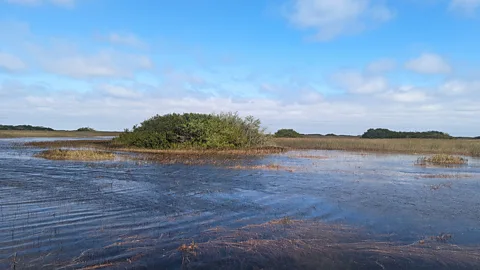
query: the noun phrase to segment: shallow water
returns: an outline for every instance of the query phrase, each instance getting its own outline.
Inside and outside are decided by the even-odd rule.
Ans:
[[[346,224],[360,227],[367,233],[387,235],[388,240],[408,243],[443,233],[452,234],[451,244],[475,246],[480,242],[480,160],[470,158],[468,166],[453,168],[423,167],[414,166],[417,155],[386,155],[350,153],[338,151],[313,151],[291,152],[248,161],[248,164],[277,164],[291,168],[295,171],[239,170],[213,165],[191,166],[182,165],[140,164],[130,161],[102,162],[98,163],[45,160],[31,157],[41,149],[19,147],[17,143],[41,139],[14,139],[0,140],[0,269],[9,268],[14,264],[19,269],[75,268],[115,261],[130,260],[139,254],[144,254],[147,247],[156,246],[156,252],[175,248],[196,238],[203,232],[216,227],[237,228],[250,224],[258,224],[285,217]],[[163,255],[157,254],[146,259],[138,257],[131,266],[147,266]],[[463,175],[459,178],[426,178],[425,175]],[[305,156],[322,156],[326,159],[298,157]],[[119,248],[128,241],[130,248]]]

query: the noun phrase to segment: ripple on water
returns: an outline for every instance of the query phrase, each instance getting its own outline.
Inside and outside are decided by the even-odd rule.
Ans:
[[[181,243],[194,239],[205,232],[217,227],[236,228],[286,217],[294,219],[309,219],[360,226],[371,233],[389,234],[392,240],[411,242],[444,232],[453,234],[452,242],[459,244],[480,244],[480,180],[480,161],[472,159],[469,166],[460,168],[425,168],[412,165],[417,157],[406,155],[361,155],[336,151],[310,151],[283,154],[247,162],[259,165],[274,164],[296,168],[295,172],[255,170],[234,170],[217,166],[195,166],[150,164],[138,165],[127,161],[89,164],[81,162],[50,161],[31,157],[40,149],[19,147],[14,144],[23,140],[0,140],[0,268],[10,267],[15,253],[18,266],[34,269],[41,265],[46,268],[79,267],[121,260],[135,260],[146,262],[142,257],[153,249],[157,251],[174,249]],[[469,177],[445,178],[423,177],[427,175],[453,175],[465,175]],[[447,182],[451,185],[435,190],[430,187]]]

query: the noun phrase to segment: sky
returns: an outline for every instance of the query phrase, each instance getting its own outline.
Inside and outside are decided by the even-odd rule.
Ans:
[[[252,115],[260,119],[270,133],[282,128],[292,128],[302,133],[329,133],[359,135],[369,128],[388,128],[393,130],[414,131],[440,130],[456,136],[480,136],[480,0],[177,0],[173,1],[139,0],[134,1],[102,0],[0,0],[0,124],[26,124],[46,126],[58,129],[75,129],[86,126],[101,130],[122,130],[158,114],[191,112],[204,113],[237,112],[243,116]]]

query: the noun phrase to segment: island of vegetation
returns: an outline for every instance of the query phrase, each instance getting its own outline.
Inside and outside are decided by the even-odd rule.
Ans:
[[[296,131],[292,129],[279,129],[274,135],[275,137],[280,138],[298,138],[303,136],[303,134],[301,134]]]
[[[92,128],[88,127],[83,127],[78,129],[75,131],[82,132],[95,132],[96,130]]]
[[[143,122],[139,125],[135,125],[132,130],[126,130],[115,139],[115,143],[121,144],[130,147],[134,147],[152,149],[245,149],[266,146],[269,137],[265,134],[265,129],[261,127],[261,121],[251,116],[243,118],[236,113],[205,114],[191,113],[178,114],[174,113],[165,115],[157,115]]]
[[[370,129],[365,132],[362,136],[362,138],[375,139],[387,139],[410,138],[415,138],[436,139],[453,139],[453,137],[446,133],[441,132],[437,131],[417,132],[402,132],[392,131],[388,129],[379,128],[377,129]]]

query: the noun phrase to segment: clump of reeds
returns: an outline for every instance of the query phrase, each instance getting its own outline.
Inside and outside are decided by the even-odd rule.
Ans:
[[[237,165],[229,167],[229,168],[233,169],[244,170],[271,170],[275,171],[284,170],[290,172],[294,172],[294,170],[295,169],[276,164],[266,164],[264,165],[253,165],[249,166],[243,165]]]
[[[445,154],[439,154],[429,157],[419,157],[417,160],[416,164],[419,165],[423,166],[430,165],[464,165],[468,163],[468,160],[462,157]]]
[[[115,154],[109,152],[90,150],[77,150],[55,149],[46,150],[39,153],[34,156],[38,157],[53,160],[64,160],[85,161],[95,161],[112,160],[116,158]]]
[[[421,175],[420,178],[435,179],[455,179],[466,178],[470,178],[473,176],[469,174],[427,174],[425,175]]]

